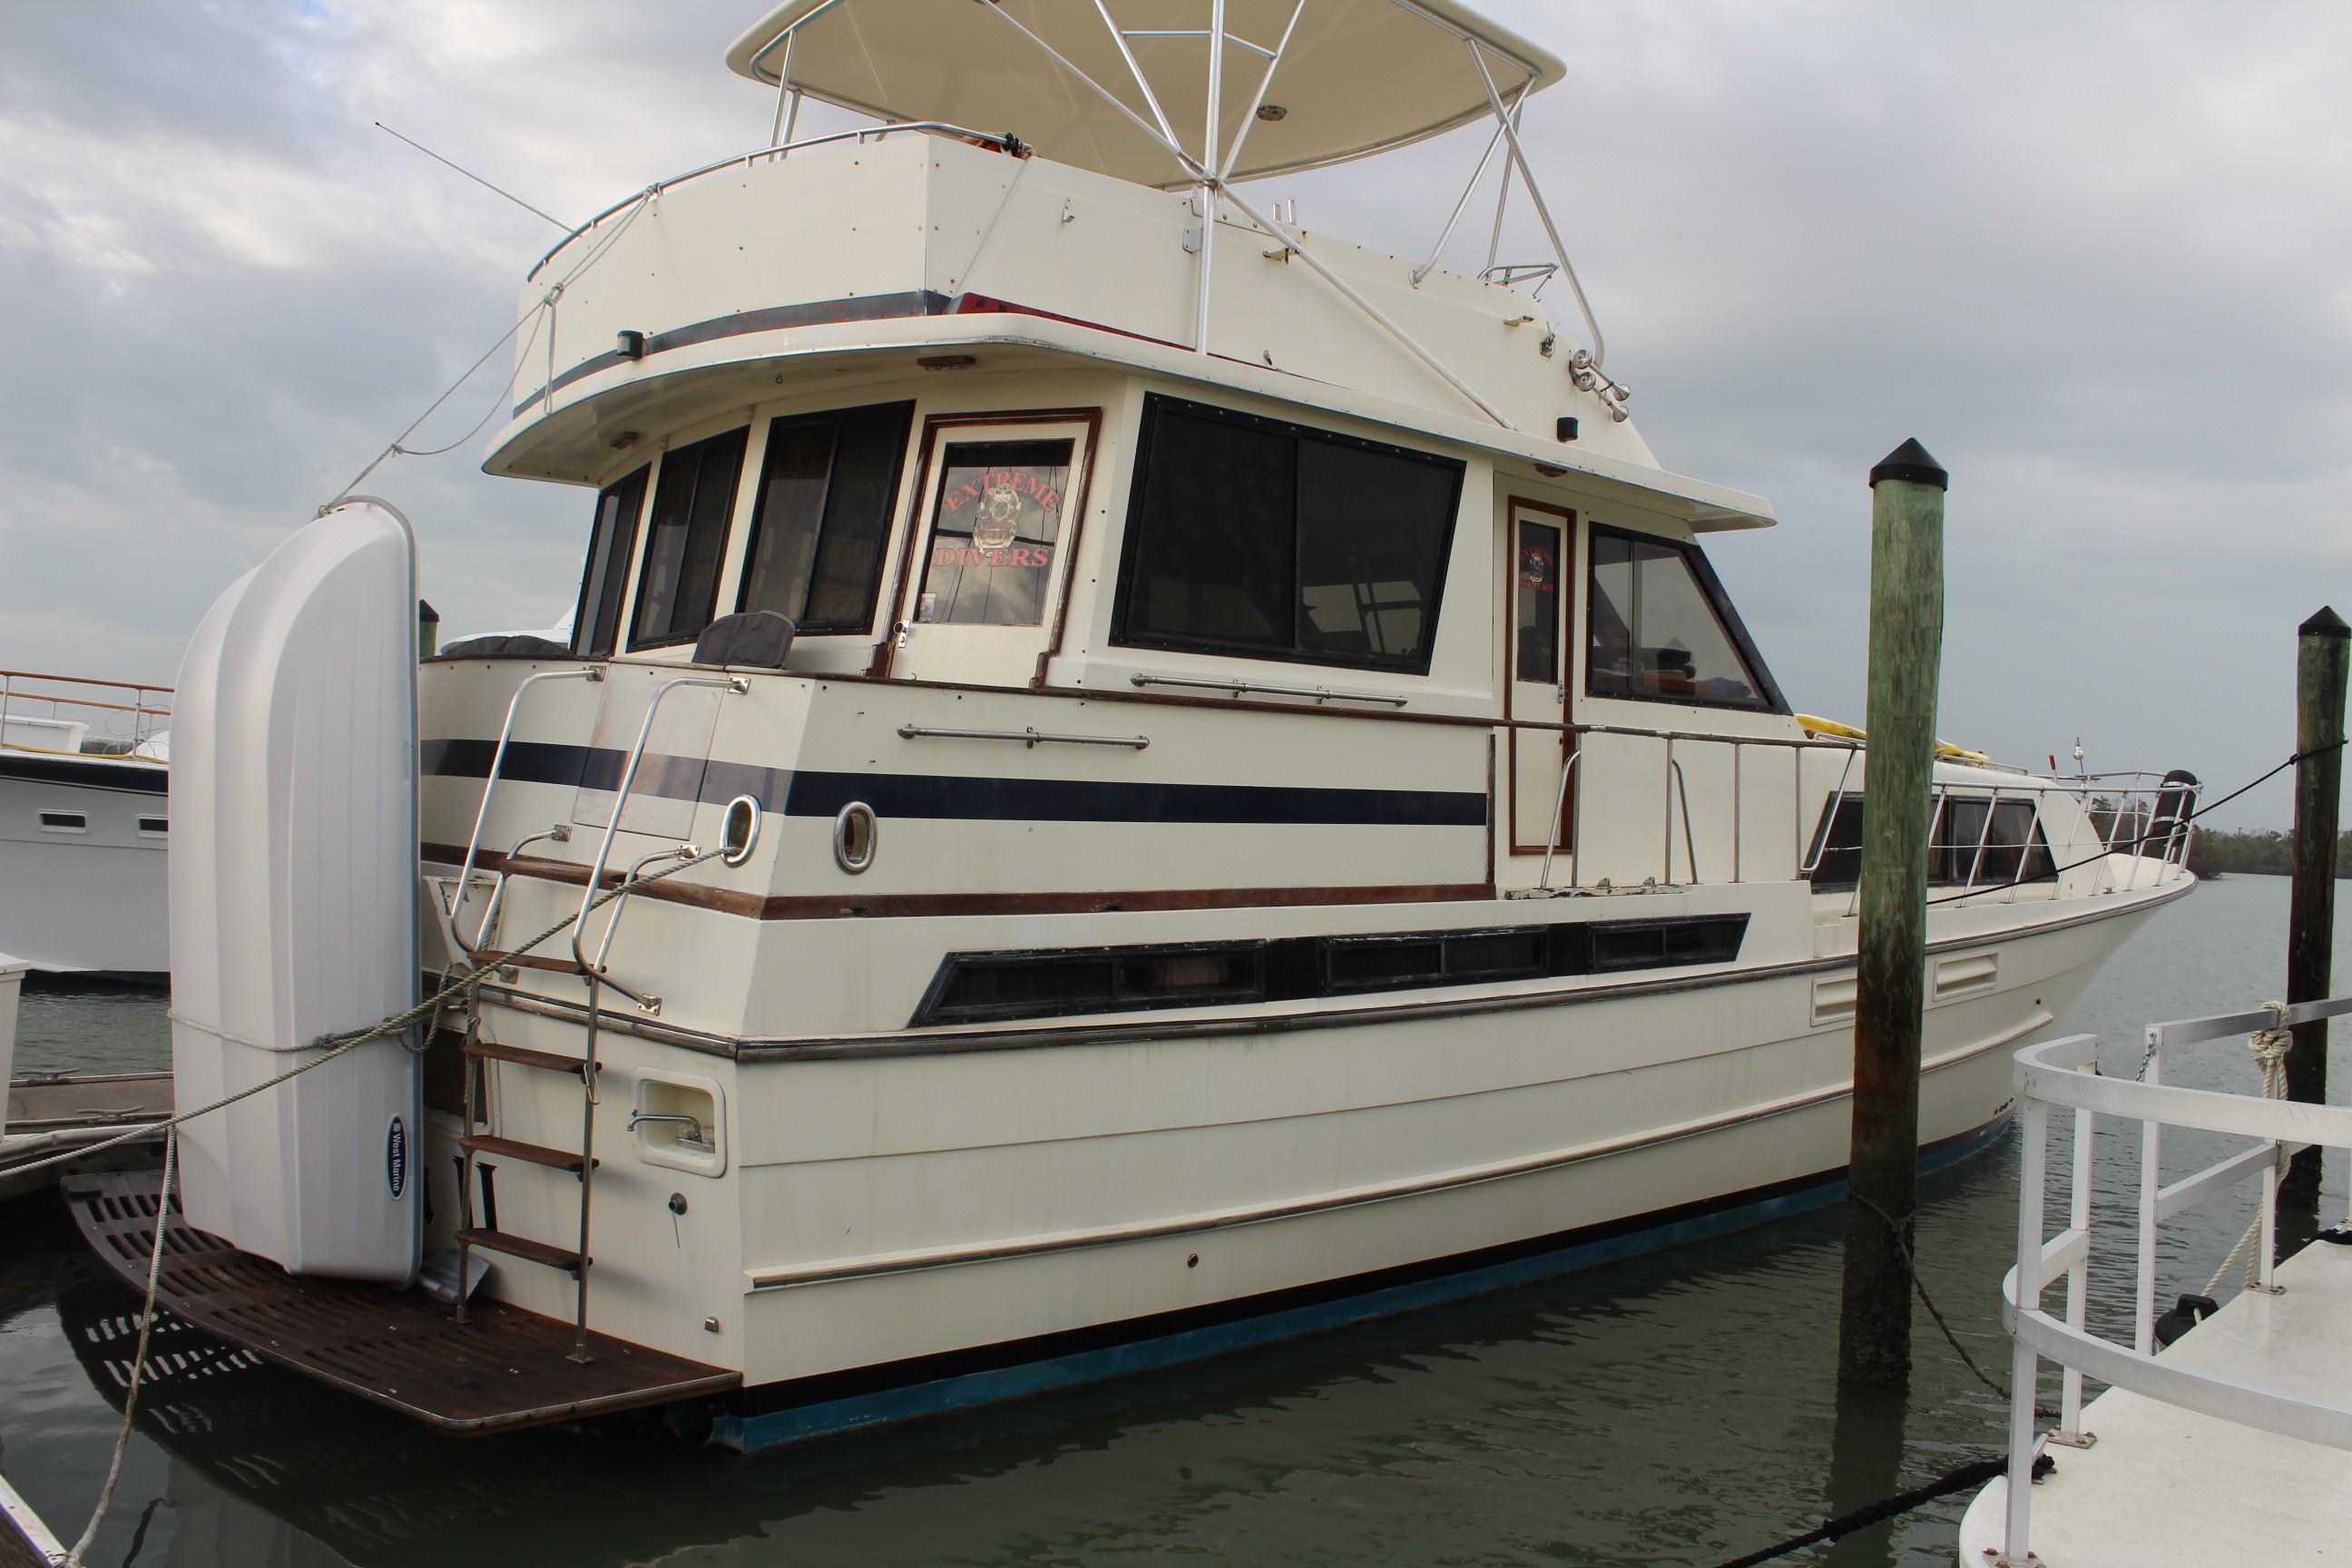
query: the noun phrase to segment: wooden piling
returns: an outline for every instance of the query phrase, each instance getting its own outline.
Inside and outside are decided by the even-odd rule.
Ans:
[[[437,653],[437,637],[440,617],[436,610],[426,601],[420,598],[417,603],[418,619],[418,655],[421,659],[431,659]]]
[[[1948,475],[1916,440],[1907,440],[1872,470],[1873,520],[1865,777],[1860,879],[1855,1058],[1840,1345],[1840,1377],[1865,1384],[1900,1383],[1910,1370],[1910,1262],[1916,1195],[1926,926],[1926,880],[1943,613],[1943,510]]]
[[[2297,741],[2286,998],[2292,1004],[2330,995],[2334,912],[2348,665],[2352,667],[2352,629],[2331,607],[2323,607],[2298,628]],[[2298,1025],[2285,1067],[2288,1099],[2323,1104],[2326,1097],[2327,1021]],[[2322,1151],[2315,1146],[2295,1155],[2278,1192],[2281,1207],[2317,1208]]]

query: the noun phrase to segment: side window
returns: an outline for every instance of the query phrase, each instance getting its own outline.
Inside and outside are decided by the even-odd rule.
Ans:
[[[1591,627],[1587,689],[1589,694],[1779,710],[1782,705],[1696,547],[1596,525],[1591,530],[1588,624]]]
[[[1815,889],[1851,889],[1858,885],[1862,851],[1864,797],[1847,794],[1826,804],[1808,857],[1812,867],[1811,880]]]
[[[1074,451],[1071,439],[950,443],[943,449],[930,546],[917,602],[916,621],[955,625],[1031,626],[1041,625],[1064,513]]]
[[[714,618],[717,586],[748,431],[740,428],[667,452],[662,460],[651,515],[630,640],[632,647],[659,647],[691,640]]]
[[[802,634],[864,634],[871,627],[912,413],[912,403],[837,413],[778,418],[771,422],[738,610],[770,610],[789,616]]]
[[[2050,879],[2055,868],[2032,801],[1947,794],[1938,795],[1929,835],[1927,877],[1928,885],[1948,887],[1999,887]],[[1809,855],[1814,866],[1811,880],[1816,889],[1850,889],[1858,884],[1864,799],[1849,795],[1837,802],[1833,816],[1826,805]]]
[[[1456,461],[1155,395],[1146,406],[1114,635],[1120,643],[1426,673],[1465,468]]]
[[[649,467],[638,468],[599,493],[580,601],[574,616],[573,650],[590,657],[610,656],[615,649],[629,561],[635,543]]]

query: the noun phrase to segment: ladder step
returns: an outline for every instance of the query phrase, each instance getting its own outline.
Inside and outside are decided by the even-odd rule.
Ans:
[[[593,1259],[583,1259],[579,1253],[531,1239],[499,1231],[477,1227],[459,1231],[457,1239],[473,1247],[498,1251],[552,1268],[575,1271],[593,1265]]]
[[[575,1152],[494,1136],[475,1135],[461,1137],[457,1142],[461,1147],[477,1153],[514,1159],[578,1173],[583,1165],[583,1156]]]
[[[470,1057],[503,1061],[530,1068],[567,1073],[576,1077],[580,1076],[583,1063],[581,1058],[556,1053],[478,1040],[463,1047],[464,1053]],[[603,1071],[603,1063],[598,1063],[597,1071]]]

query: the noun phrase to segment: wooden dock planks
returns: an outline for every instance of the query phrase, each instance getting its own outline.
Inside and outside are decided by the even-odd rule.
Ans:
[[[158,1302],[188,1324],[262,1357],[454,1434],[512,1429],[656,1405],[739,1387],[741,1374],[592,1332],[590,1363],[572,1362],[572,1325],[497,1301],[476,1297],[466,1326],[456,1323],[450,1308],[418,1290],[396,1291],[380,1285],[297,1276],[187,1225],[174,1200],[167,1234]],[[148,1171],[76,1180],[66,1190],[78,1224],[95,1251],[132,1288],[143,1290],[153,1241],[160,1173]]]

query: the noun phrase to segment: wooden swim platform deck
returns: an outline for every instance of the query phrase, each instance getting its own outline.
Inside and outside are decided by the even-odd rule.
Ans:
[[[52,1568],[64,1558],[67,1548],[4,1479],[0,1477],[0,1568]]]
[[[468,1435],[547,1425],[705,1396],[740,1387],[741,1374],[591,1331],[589,1362],[572,1362],[573,1325],[477,1295],[462,1326],[448,1305],[418,1289],[394,1290],[380,1285],[294,1275],[187,1224],[174,1197],[167,1225],[158,1305],[192,1327],[299,1373],[454,1434]],[[94,1251],[132,1289],[143,1291],[155,1236],[160,1172],[135,1172],[72,1179],[65,1190],[77,1224]]]

